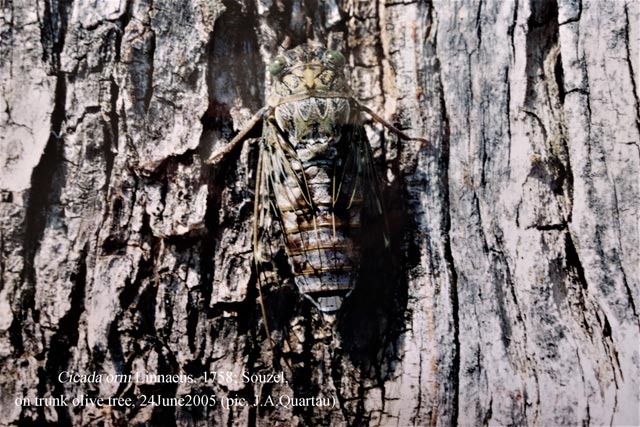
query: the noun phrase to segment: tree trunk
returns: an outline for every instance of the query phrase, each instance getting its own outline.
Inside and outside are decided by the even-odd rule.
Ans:
[[[1,2],[0,187],[0,361],[0,426],[54,425],[153,426],[260,425],[639,425],[640,379],[639,331],[640,69],[640,5],[633,1],[548,0],[403,2],[354,0],[189,0],[184,2],[39,0],[5,0]],[[257,144],[250,139],[213,166],[203,164],[212,151],[223,146],[265,102],[270,80],[264,69],[287,37],[294,45],[312,38],[343,50],[356,98],[410,134],[427,138],[429,146],[395,139],[373,122],[367,126],[382,183],[393,240],[392,267],[369,289],[363,282],[331,324],[285,279],[262,290],[273,346],[265,336],[252,257],[253,210]],[[285,382],[270,382],[265,375],[282,373]],[[146,373],[177,377],[143,378]]]

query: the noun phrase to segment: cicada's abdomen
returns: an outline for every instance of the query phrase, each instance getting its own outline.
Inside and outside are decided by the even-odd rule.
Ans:
[[[282,158],[278,159],[276,152],[271,184],[285,237],[285,242],[296,283],[302,293],[309,298],[322,312],[332,312],[339,309],[343,300],[355,287],[360,261],[360,241],[362,202],[363,198],[360,168],[361,142],[350,137],[349,130],[353,125],[349,124],[351,112],[348,100],[344,98],[318,98],[312,97],[283,104],[276,108],[275,116],[279,127],[286,134],[286,138],[280,138],[277,152],[281,153]]]

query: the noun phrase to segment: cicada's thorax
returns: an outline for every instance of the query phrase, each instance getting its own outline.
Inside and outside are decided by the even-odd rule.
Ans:
[[[350,92],[341,70],[333,66],[325,49],[300,46],[298,50],[288,51],[287,60],[292,64],[276,83],[275,93],[271,100],[275,108],[274,136],[269,140],[274,158],[270,184],[285,238],[285,243],[297,286],[324,313],[338,310],[343,300],[354,288],[360,263],[360,222],[363,198],[361,180],[357,165],[362,142],[352,136],[359,119],[351,104]]]

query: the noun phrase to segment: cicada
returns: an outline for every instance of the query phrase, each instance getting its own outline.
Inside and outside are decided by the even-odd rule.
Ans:
[[[420,138],[411,138],[366,107],[355,99],[345,77],[346,58],[338,51],[311,44],[303,44],[278,55],[268,67],[273,82],[267,105],[254,115],[246,127],[225,147],[211,156],[208,162],[213,163],[246,138],[252,128],[262,121],[263,125],[256,179],[254,230],[254,260],[257,266],[263,257],[261,241],[267,233],[265,215],[269,215],[279,227],[295,282],[300,292],[323,313],[336,313],[357,284],[363,241],[367,235],[367,218],[384,218],[384,210],[370,146],[363,123],[362,114],[367,114],[403,139],[427,142]],[[389,239],[385,234],[380,244],[389,244]],[[261,307],[264,315],[264,306],[261,299]]]

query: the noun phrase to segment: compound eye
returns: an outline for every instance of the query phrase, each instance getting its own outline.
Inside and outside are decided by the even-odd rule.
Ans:
[[[282,73],[286,66],[286,60],[282,57],[276,57],[271,63],[268,67],[268,71],[269,71],[271,75],[276,76]]]
[[[346,61],[345,57],[339,51],[335,50],[328,50],[325,54],[325,59],[331,64],[337,68],[341,68],[345,65]]]

